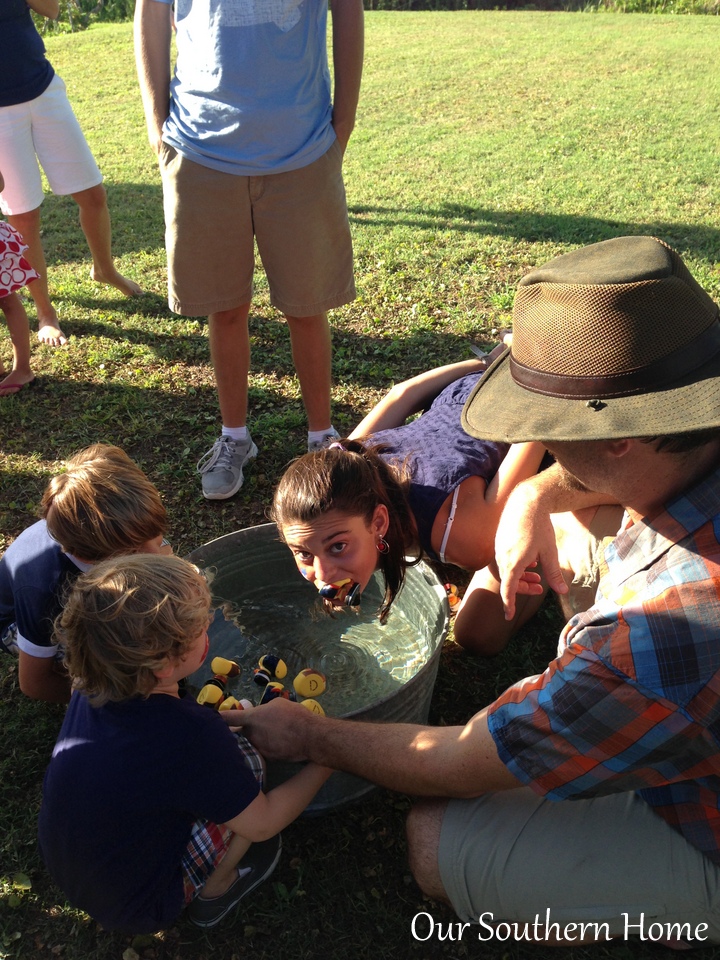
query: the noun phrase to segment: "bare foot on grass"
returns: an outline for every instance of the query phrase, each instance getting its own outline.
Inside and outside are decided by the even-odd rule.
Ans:
[[[33,382],[35,378],[33,373],[23,373],[19,371],[12,371],[5,376],[5,371],[0,369],[0,377],[5,377],[0,382],[0,398],[13,395],[17,393],[27,385]]]
[[[38,318],[38,339],[40,342],[51,346],[58,347],[65,345],[67,340],[64,334],[57,324],[57,316],[55,315],[53,319],[45,321]]]
[[[96,282],[114,286],[127,297],[141,296],[144,292],[142,288],[132,280],[120,274],[114,267],[112,273],[102,274],[93,267],[90,272],[91,278]]]

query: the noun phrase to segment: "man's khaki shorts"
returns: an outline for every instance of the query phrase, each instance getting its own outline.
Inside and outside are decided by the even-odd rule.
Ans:
[[[159,162],[163,183],[170,309],[186,316],[203,316],[249,304],[253,293],[254,239],[269,283],[271,303],[286,315],[296,317],[313,316],[355,299],[351,242],[342,172],[342,152],[336,140],[324,155],[304,168],[286,173],[247,177],[220,172],[188,160],[164,143]]]
[[[589,923],[586,932],[603,941],[612,937],[624,939],[643,935],[649,943],[671,923],[689,924],[693,932],[703,923],[695,945],[720,943],[720,870],[633,793],[621,793],[597,798],[555,802],[537,796],[526,786],[467,800],[450,800],[442,825],[438,861],[443,886],[459,918],[476,925],[464,939],[490,936],[479,923],[518,922],[521,940],[525,923],[532,925],[538,916],[540,940],[558,931],[550,925],[557,923],[565,946],[580,932],[567,926],[573,923]],[[511,939],[505,926],[498,931],[506,939]]]
[[[599,566],[607,546],[616,536],[620,528],[624,511],[620,505],[600,505],[588,525],[577,521],[572,514],[561,514],[562,524],[556,524],[556,537],[561,565],[566,572],[573,574],[567,594],[558,596],[561,608],[567,620],[578,613],[587,610],[593,604],[599,582]]]

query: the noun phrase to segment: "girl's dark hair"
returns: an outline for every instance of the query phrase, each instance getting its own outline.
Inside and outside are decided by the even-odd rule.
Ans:
[[[378,504],[384,504],[388,509],[389,525],[385,538],[390,551],[378,555],[385,583],[385,595],[379,611],[380,622],[385,622],[392,604],[403,583],[408,563],[407,554],[416,547],[416,529],[406,492],[409,482],[400,471],[387,464],[380,456],[381,447],[364,444],[357,440],[344,440],[328,448],[306,454],[292,463],[283,475],[275,492],[271,515],[280,530],[292,522],[310,523],[333,508],[352,516],[361,516],[369,525]]]

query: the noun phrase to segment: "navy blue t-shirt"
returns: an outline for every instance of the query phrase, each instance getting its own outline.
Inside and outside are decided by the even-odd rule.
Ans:
[[[217,713],[189,698],[179,699],[162,693],[94,708],[85,696],[74,692],[45,777],[39,823],[39,840],[42,854],[51,875],[73,905],[86,911],[106,928],[142,934],[167,928],[176,920],[183,907],[183,883],[181,861],[197,818],[221,824],[234,818],[257,797],[260,787],[244,761],[235,736]]]
[[[49,85],[54,75],[53,67],[46,58],[44,44],[34,25],[30,10],[25,0],[0,0],[0,107],[24,103],[41,95]]]
[[[19,648],[35,658],[53,656],[57,647],[53,637],[54,621],[61,611],[65,592],[82,571],[63,552],[61,547],[49,534],[45,520],[40,520],[22,532],[0,558],[0,634],[13,623],[17,624]]]
[[[469,476],[478,476],[489,482],[497,471],[509,448],[509,444],[481,440],[468,436],[461,427],[461,414],[466,401],[482,374],[478,372],[458,379],[446,387],[420,417],[403,425],[374,433],[370,441],[384,446],[381,456],[388,462],[400,467],[404,466],[410,477],[409,502],[415,518],[422,548],[433,560],[437,558],[431,546],[431,531],[439,509],[447,498]]]

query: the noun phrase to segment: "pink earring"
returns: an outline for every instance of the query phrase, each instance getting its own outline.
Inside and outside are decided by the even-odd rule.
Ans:
[[[378,540],[376,544],[376,548],[379,554],[385,555],[389,553],[390,547],[388,543],[382,535]]]

